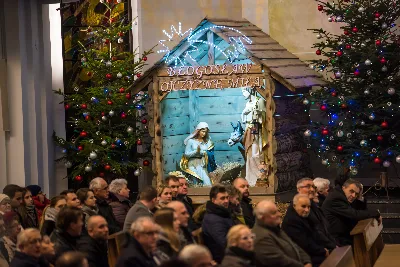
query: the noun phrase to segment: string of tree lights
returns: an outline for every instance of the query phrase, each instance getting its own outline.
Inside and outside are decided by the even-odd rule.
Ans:
[[[81,34],[86,34],[92,41],[88,47],[81,44],[80,56],[81,66],[81,73],[88,81],[87,86],[75,85],[73,94],[65,94],[60,90],[54,92],[65,97],[63,102],[68,118],[69,127],[73,127],[73,134],[67,140],[54,134],[53,139],[62,150],[63,156],[57,160],[64,162],[66,167],[70,168],[69,177],[79,181],[96,177],[118,176],[125,177],[129,170],[136,168],[135,175],[139,175],[141,168],[132,158],[132,149],[142,145],[142,135],[147,128],[147,119],[145,110],[145,103],[149,101],[147,93],[143,92],[133,95],[128,89],[135,79],[140,77],[148,55],[153,51],[146,51],[142,54],[127,52],[123,46],[127,36],[132,28],[132,21],[114,11],[123,1],[99,1],[106,7],[105,19],[102,27],[95,28],[89,27],[83,30]],[[146,166],[150,164],[149,160],[144,160],[142,165]]]
[[[317,9],[327,16],[328,21],[340,24],[341,34],[330,33],[321,28],[312,30],[319,40],[314,45],[315,53],[322,58],[312,61],[310,67],[327,75],[328,81],[326,86],[304,96],[303,103],[306,107],[307,112],[310,105],[315,104],[319,107],[324,119],[320,121],[312,121],[308,128],[304,133],[309,148],[314,150],[320,159],[323,165],[343,168],[349,168],[352,175],[356,175],[361,165],[371,162],[387,168],[394,162],[400,163],[399,131],[400,127],[400,91],[398,87],[400,83],[399,68],[400,64],[400,39],[395,22],[400,16],[400,7],[395,0],[339,0],[337,1],[317,1]]]

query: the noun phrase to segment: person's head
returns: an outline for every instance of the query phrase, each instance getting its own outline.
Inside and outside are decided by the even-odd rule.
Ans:
[[[190,216],[185,206],[182,202],[178,201],[173,201],[169,203],[168,202],[167,207],[174,209],[175,212],[178,217],[179,222],[182,227],[187,227],[188,225],[188,221]]]
[[[154,219],[155,223],[161,226],[162,230],[167,236],[171,246],[174,250],[178,252],[180,248],[180,242],[178,234],[180,229],[180,222],[177,215],[174,210],[174,209],[166,207],[160,209],[156,211],[154,215]]]
[[[158,203],[168,203],[172,201],[172,192],[171,188],[164,184],[161,184],[161,185],[157,187],[157,199]]]
[[[54,259],[55,257],[55,244],[50,240],[49,236],[45,235],[47,236],[43,236],[41,244],[41,254],[47,259]]]
[[[318,194],[326,196],[328,195],[330,187],[330,181],[328,179],[320,178],[318,177],[313,180],[314,186],[316,187],[317,191]]]
[[[248,198],[250,194],[249,191],[249,184],[247,180],[239,177],[240,178],[236,178],[233,182],[234,187],[238,189],[240,192],[243,198]]]
[[[95,215],[88,218],[87,229],[89,236],[96,240],[101,240],[105,241],[108,239],[109,233],[108,224],[104,217],[103,217],[99,215]]]
[[[238,247],[245,250],[250,251],[254,250],[254,243],[255,235],[253,234],[248,226],[241,224],[231,227],[227,235],[227,246],[230,247]]]
[[[139,199],[147,208],[151,210],[154,209],[155,206],[157,202],[157,191],[154,187],[150,186],[147,186],[140,192]]]
[[[76,194],[74,190],[72,189],[68,189],[70,190],[65,190],[60,193],[61,196],[65,196],[66,200],[66,206],[72,208],[72,207],[81,208],[81,203]]]
[[[63,232],[67,232],[68,233],[72,236],[80,236],[82,231],[83,221],[83,214],[81,209],[75,207],[69,208],[71,207],[66,207],[62,209],[61,209],[57,216],[56,221],[56,228]]]
[[[316,187],[315,187],[312,179],[310,178],[301,178],[297,183],[297,192],[300,194],[307,194],[311,200],[314,198],[316,191]]]
[[[293,199],[293,207],[298,215],[305,218],[309,216],[311,206],[309,196],[306,194],[296,194]]]
[[[23,204],[21,205],[26,206],[32,206],[33,204],[33,200],[31,192],[28,189],[24,188],[23,189],[22,194],[23,200]]]
[[[188,193],[188,183],[185,177],[178,177],[179,179],[179,187],[178,194],[187,195]]]
[[[3,215],[0,214],[0,238],[4,237],[6,234],[6,230],[5,223],[3,219]]]
[[[169,175],[165,180],[165,184],[169,187],[171,188],[172,192],[172,196],[175,198],[178,194],[180,185],[179,178],[175,176],[171,175]]]
[[[40,195],[38,194],[43,194],[41,187],[38,185],[28,185],[26,188],[31,192],[33,198],[34,197]]]
[[[20,233],[22,228],[20,222],[19,223],[19,218],[17,213],[13,211],[11,211],[4,214],[3,217],[5,229],[6,232],[5,235],[15,242],[17,239],[18,234]]]
[[[141,217],[131,224],[131,234],[141,245],[145,252],[149,254],[150,253],[154,251],[157,247],[157,241],[160,230],[160,226],[155,223],[152,218],[148,217]]]
[[[79,188],[76,194],[80,202],[81,203],[91,208],[94,208],[96,205],[96,198],[95,198],[93,190],[92,190],[88,188]]]
[[[269,200],[264,200],[260,202],[259,202],[255,208],[254,213],[256,217],[257,222],[262,225],[265,225],[271,227],[276,227],[280,225],[282,220],[282,215],[279,211],[275,203]]]
[[[209,138],[209,129],[207,128],[200,128],[202,129],[198,129],[197,134],[193,137],[196,138],[206,140],[210,139]]]
[[[97,178],[92,179],[89,185],[89,189],[93,190],[95,197],[99,199],[107,199],[109,196],[109,187],[107,183],[104,179],[100,177],[95,177]]]
[[[57,260],[55,266],[56,267],[89,267],[88,260],[87,262],[86,256],[84,253],[75,251],[71,251],[69,252],[63,253]]]
[[[225,186],[221,184],[215,184],[211,189],[209,194],[211,202],[219,206],[221,206],[227,208],[228,208],[229,204],[229,198],[228,193]]]
[[[39,258],[41,255],[41,247],[42,237],[38,229],[32,228],[28,228],[18,234],[17,241],[17,249],[21,252],[27,255],[35,258]]]
[[[51,208],[55,208],[58,212],[59,211],[66,206],[66,200],[65,196],[61,195],[57,196],[56,196],[52,198],[51,198],[50,202],[50,206]]]
[[[9,184],[4,187],[3,192],[5,194],[11,199],[11,207],[14,209],[18,208],[19,206],[23,204],[23,198],[22,196],[23,188],[17,185],[13,184]]]
[[[5,213],[11,211],[11,199],[5,194],[0,194],[0,213]]]
[[[342,187],[342,189],[349,203],[351,203],[358,198],[363,188],[362,184],[358,181],[353,179],[349,179],[347,180],[346,180]]]
[[[239,190],[235,187],[232,185],[230,185],[226,187],[228,193],[229,199],[229,203],[235,207],[240,205],[240,198],[241,194]]]
[[[130,190],[127,186],[128,184],[127,180],[123,179],[116,179],[112,181],[111,182],[109,186],[109,191],[115,194],[121,195],[122,196],[126,198],[129,198],[129,194]]]
[[[207,247],[201,245],[195,244],[191,244],[186,246],[181,250],[179,254],[179,258],[191,267],[210,267],[214,266],[213,261],[213,259],[210,252]]]

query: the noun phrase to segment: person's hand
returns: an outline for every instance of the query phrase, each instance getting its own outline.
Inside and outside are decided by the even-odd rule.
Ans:
[[[200,146],[198,146],[197,149],[197,154],[200,154],[201,148],[200,150]]]
[[[325,248],[324,248],[326,252],[325,255],[325,257],[328,257],[329,255],[329,250]]]
[[[310,263],[306,264],[305,263],[304,267],[312,267],[312,264]]]
[[[38,198],[41,203],[44,203],[45,199],[45,195],[41,193],[42,194],[38,194]]]

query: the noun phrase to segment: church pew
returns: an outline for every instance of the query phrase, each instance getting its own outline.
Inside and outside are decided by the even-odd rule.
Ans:
[[[116,233],[109,236],[108,241],[108,258],[109,266],[115,266],[116,264],[124,243],[126,240],[126,233],[125,233],[121,231],[121,232]]]
[[[354,250],[354,256],[355,262],[357,267],[373,267],[384,247],[384,244],[381,232],[383,228],[383,225],[378,225],[377,220],[372,218],[360,221],[353,229],[350,234],[353,236],[354,240],[353,248]]]
[[[400,265],[400,244],[386,244],[381,254],[375,264],[374,267],[396,267]]]
[[[342,247],[339,247],[334,249],[332,252],[320,266],[321,267],[356,267],[353,256],[353,254],[351,246],[346,246]]]

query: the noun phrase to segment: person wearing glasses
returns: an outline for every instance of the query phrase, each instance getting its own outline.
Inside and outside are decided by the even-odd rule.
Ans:
[[[357,209],[352,206],[352,203],[362,197],[362,185],[359,181],[352,179],[348,179],[342,186],[338,185],[335,188],[327,197],[322,206],[323,211],[329,224],[329,230],[339,246],[353,245],[353,239],[350,233],[355,226],[357,225],[358,221],[370,218],[374,218],[378,220],[379,226],[383,220],[378,210],[363,210]]]
[[[255,263],[254,244],[255,234],[253,234],[248,226],[242,224],[233,226],[229,231],[227,235],[227,249],[224,257],[220,267],[256,267]]]
[[[157,248],[157,242],[160,230],[161,230],[160,226],[155,223],[152,218],[148,217],[140,217],[131,225],[130,229],[129,238],[129,242],[126,243],[122,250],[117,262],[116,267],[126,267],[130,266],[141,267],[153,267],[157,266],[157,265],[153,258],[153,254]]]
[[[89,189],[92,190],[96,199],[96,204],[98,208],[98,214],[104,217],[107,221],[110,235],[119,232],[121,228],[116,219],[114,215],[112,206],[108,204],[109,196],[109,188],[108,184],[102,177],[97,177],[90,181]]]

